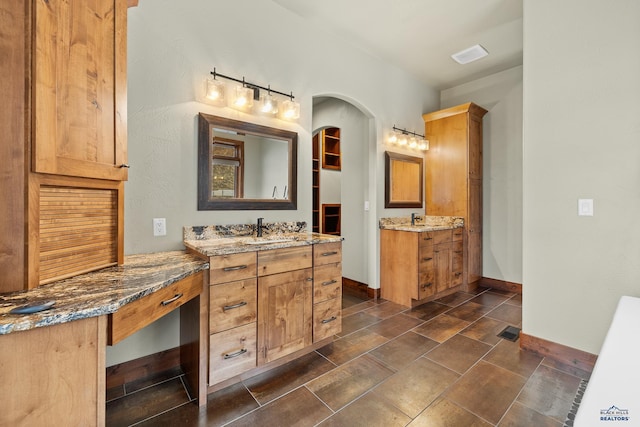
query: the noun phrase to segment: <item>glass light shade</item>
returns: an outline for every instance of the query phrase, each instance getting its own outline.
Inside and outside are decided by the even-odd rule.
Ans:
[[[396,144],[398,142],[398,138],[396,134],[394,133],[393,133],[389,136],[388,141],[391,144]]]
[[[209,78],[206,82],[206,95],[207,100],[214,102],[212,103],[220,104],[224,103],[225,95],[225,85],[224,83],[213,78]]]
[[[282,118],[289,120],[295,120],[299,118],[300,114],[300,104],[292,100],[287,100],[282,103]]]
[[[276,114],[278,111],[278,103],[276,98],[269,94],[264,94],[260,96],[259,108],[259,112],[265,114]]]
[[[429,141],[425,139],[426,140],[422,140],[419,145],[419,149],[425,151],[429,149]]]
[[[404,134],[400,136],[398,141],[399,145],[404,146],[408,144],[408,140],[406,134],[405,136]]]
[[[250,88],[241,86],[236,86],[234,90],[234,95],[230,105],[231,107],[242,110],[246,110],[252,107],[253,103],[253,95],[254,91]]]
[[[409,139],[409,147],[412,148],[416,148],[418,144],[416,139],[417,138],[413,137]]]

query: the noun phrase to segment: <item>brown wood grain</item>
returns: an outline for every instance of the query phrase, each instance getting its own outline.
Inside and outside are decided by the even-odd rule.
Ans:
[[[15,426],[78,425],[104,425],[106,318],[101,316],[4,335],[0,347],[0,369],[3,381],[0,387],[0,398],[5,408],[0,414],[0,425]]]
[[[256,323],[254,322],[249,324],[211,335],[210,339],[209,360],[209,384],[215,384],[228,379],[244,372],[256,366]]]
[[[156,292],[139,299],[124,306],[117,311],[109,315],[109,323],[108,344],[113,345],[147,325],[153,322],[183,304],[199,295],[202,289],[203,274],[200,272],[183,279]],[[182,296],[167,304],[161,304],[181,294]]]
[[[263,276],[301,269],[311,268],[313,264],[313,250],[312,246],[303,246],[301,247],[291,247],[262,251],[258,252],[258,276]]]
[[[527,350],[561,363],[588,372],[592,372],[597,359],[596,355],[530,335],[520,332],[520,348]]]
[[[256,322],[257,318],[257,279],[253,278],[212,286],[209,289],[210,300],[209,311],[209,329],[211,333],[219,332],[249,323]]]
[[[214,256],[210,257],[210,282],[212,285],[256,277],[257,271],[257,256],[256,252],[247,252],[235,254]]]

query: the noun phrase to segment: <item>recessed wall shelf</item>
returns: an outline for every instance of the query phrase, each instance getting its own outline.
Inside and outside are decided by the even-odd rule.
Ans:
[[[336,235],[340,235],[341,211],[341,204],[322,204],[322,233],[325,234]]]
[[[322,136],[322,167],[325,169],[341,170],[341,161],[340,138],[340,128],[331,127],[325,129],[321,132]]]

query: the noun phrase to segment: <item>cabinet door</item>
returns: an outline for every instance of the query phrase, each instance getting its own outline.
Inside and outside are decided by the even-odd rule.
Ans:
[[[34,83],[33,99],[34,115],[33,170],[41,173],[116,180],[127,180],[126,157],[126,29],[127,7],[126,0],[96,0],[89,2],[82,0],[35,0],[35,23],[33,75]]]
[[[312,268],[299,270],[260,277],[258,281],[258,365],[263,364],[304,348],[312,343],[312,293],[313,285]]]
[[[451,243],[443,243],[445,244],[435,245],[433,250],[434,254],[433,258],[434,260],[436,291],[441,292],[446,290],[451,287]]]

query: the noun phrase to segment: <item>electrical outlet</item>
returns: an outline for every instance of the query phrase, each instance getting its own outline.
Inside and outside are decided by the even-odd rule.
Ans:
[[[157,237],[158,236],[164,236],[167,234],[166,229],[166,219],[164,218],[154,218],[153,221],[153,235]]]

